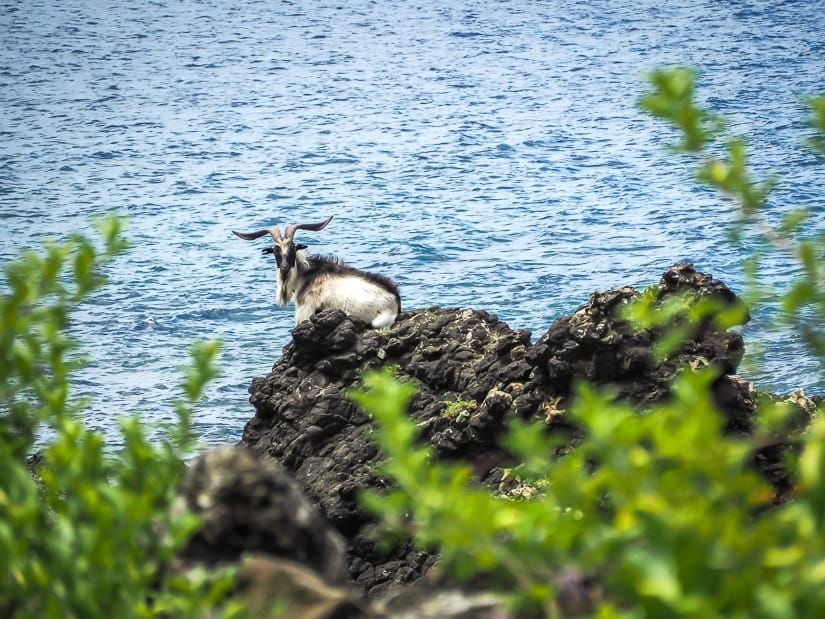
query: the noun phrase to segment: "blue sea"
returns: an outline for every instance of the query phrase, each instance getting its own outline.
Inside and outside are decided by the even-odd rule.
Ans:
[[[133,248],[108,269],[110,283],[74,313],[70,332],[81,341],[91,363],[76,375],[74,397],[90,397],[87,424],[111,434],[121,414],[139,412],[150,422],[169,421],[190,342],[207,337],[223,340],[222,371],[197,410],[197,431],[204,443],[234,442],[253,413],[246,390],[253,377],[267,374],[292,336],[293,308],[276,306],[273,260],[260,257],[266,242],[242,242],[230,232],[336,217],[324,231],[297,236],[318,253],[331,253],[358,267],[379,271],[399,281],[405,310],[433,305],[483,308],[538,338],[556,318],[572,313],[593,291],[652,284],[676,261],[687,260],[741,292],[744,259],[757,240],[734,246],[726,238],[734,205],[693,181],[694,164],[667,151],[677,134],[639,111],[635,101],[647,89],[644,74],[660,66],[689,65],[699,71],[699,100],[726,116],[731,133],[747,136],[754,177],[780,176],[766,215],[775,222],[791,207],[812,209],[811,229],[821,228],[825,211],[825,166],[802,143],[809,134],[804,95],[825,92],[825,20],[821,1],[780,2],[688,0],[400,1],[108,0],[0,0],[0,262],[47,239],[90,229],[90,218],[111,212],[125,217]],[[792,331],[780,329],[773,304],[754,307],[752,323],[743,330],[748,352],[742,374],[764,390],[825,393],[825,377]],[[795,275],[794,261],[774,253],[767,258],[762,282],[780,292]]]

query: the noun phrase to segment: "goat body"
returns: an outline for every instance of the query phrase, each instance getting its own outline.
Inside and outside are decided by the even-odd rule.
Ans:
[[[294,291],[296,307],[295,315],[296,324],[327,308],[337,308],[358,319],[368,323],[375,328],[389,327],[393,324],[400,310],[400,297],[397,285],[390,279],[378,274],[366,272],[349,266],[330,256],[306,256],[302,250],[296,255],[295,272],[291,286],[279,281],[279,297],[282,290],[288,303]]]

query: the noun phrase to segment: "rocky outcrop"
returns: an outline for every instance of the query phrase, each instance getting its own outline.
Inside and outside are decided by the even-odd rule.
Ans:
[[[349,576],[374,598],[422,576],[436,559],[406,542],[388,552],[379,550],[365,531],[371,519],[359,506],[357,495],[364,488],[383,488],[388,482],[373,470],[381,454],[370,438],[370,421],[346,396],[364,370],[389,364],[418,387],[409,413],[416,419],[422,437],[440,458],[460,458],[472,462],[481,480],[492,474],[507,456],[496,443],[509,417],[539,418],[563,430],[567,424],[563,412],[574,382],[581,378],[600,385],[612,384],[621,396],[645,405],[666,398],[676,370],[684,366],[718,365],[723,372],[715,387],[717,402],[727,414],[731,431],[748,431],[755,404],[753,392],[747,384],[731,376],[740,361],[744,347],[739,333],[715,330],[711,321],[706,321],[678,351],[659,363],[650,353],[657,331],[637,331],[616,315],[616,309],[641,293],[629,287],[591,295],[590,301],[554,323],[533,345],[529,332],[511,328],[495,316],[481,310],[433,308],[404,312],[390,330],[374,330],[336,310],[327,310],[296,326],[291,340],[267,377],[253,380],[249,397],[257,412],[244,431],[242,444],[281,463],[295,478],[327,521],[347,540]],[[665,272],[654,294],[661,300],[679,292],[718,300],[722,306],[736,301],[735,295],[719,282],[683,263]]]
[[[284,558],[309,566],[330,582],[342,584],[348,583],[344,540],[327,525],[317,508],[308,500],[295,480],[276,461],[261,458],[247,449],[226,447],[209,451],[200,456],[188,467],[178,490],[175,508],[178,512],[188,511],[197,515],[202,520],[198,531],[189,539],[180,556],[182,560],[202,563],[212,566],[236,561],[245,553],[256,552]]]
[[[208,451],[198,457],[185,471],[173,508],[176,514],[192,513],[200,517],[200,527],[177,556],[173,569],[184,570],[196,565],[218,567],[237,566],[237,593],[243,596],[256,617],[299,617],[307,619],[370,619],[378,616],[361,592],[352,586],[347,574],[344,539],[325,522],[317,508],[311,504],[293,478],[276,461],[261,457],[242,447],[224,447]],[[280,614],[271,612],[274,607]]]
[[[363,591],[352,584],[347,576],[343,538],[326,523],[292,478],[280,465],[241,446],[217,448],[203,453],[186,468],[173,508],[175,518],[194,513],[200,520],[200,527],[167,568],[183,572],[198,566],[236,568],[234,595],[243,599],[253,617],[267,618],[328,619],[514,619],[499,597],[490,593],[431,587],[429,582],[408,590],[386,602],[367,600]]]
[[[593,293],[588,303],[579,307],[572,315],[557,319],[530,350],[528,360],[537,369],[530,384],[531,389],[547,390],[566,399],[575,380],[584,380],[597,385],[611,385],[617,389],[620,397],[632,400],[644,406],[667,398],[675,372],[682,367],[700,368],[714,363],[722,373],[713,388],[718,406],[728,414],[730,429],[749,430],[755,404],[753,390],[733,376],[744,353],[744,344],[740,333],[715,329],[709,317],[697,326],[678,351],[663,360],[655,361],[652,351],[655,340],[661,335],[662,329],[637,330],[629,323],[618,318],[618,311],[641,293],[636,289],[626,287],[615,290]],[[688,295],[697,299],[715,299],[721,308],[737,303],[737,296],[723,284],[706,274],[695,271],[692,266],[681,262],[664,273],[654,292],[656,299],[661,302],[675,295]]]

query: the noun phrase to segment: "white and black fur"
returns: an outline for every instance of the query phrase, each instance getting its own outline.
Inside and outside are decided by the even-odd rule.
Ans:
[[[332,256],[311,256],[306,253],[306,245],[293,243],[294,232],[300,229],[320,231],[332,220],[332,216],[323,221],[313,224],[300,224],[287,226],[282,237],[277,226],[250,233],[232,232],[243,240],[253,240],[270,233],[274,240],[273,246],[263,250],[264,254],[274,254],[277,263],[276,276],[278,305],[286,305],[295,297],[295,316],[296,324],[325,309],[338,308],[376,328],[389,327],[394,323],[400,311],[400,297],[397,284],[385,276],[360,270],[349,266]]]

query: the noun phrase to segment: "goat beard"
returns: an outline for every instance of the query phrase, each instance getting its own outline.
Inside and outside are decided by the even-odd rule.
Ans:
[[[277,271],[276,281],[277,285],[277,303],[280,305],[288,305],[293,295],[296,277],[295,266],[286,272],[286,277],[284,277],[284,272],[279,269]]]

